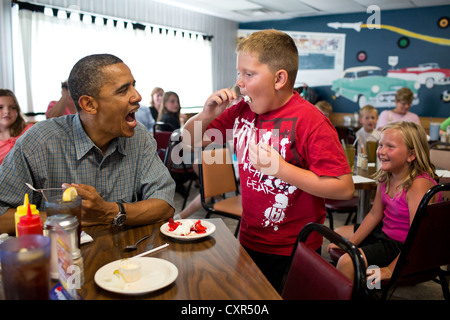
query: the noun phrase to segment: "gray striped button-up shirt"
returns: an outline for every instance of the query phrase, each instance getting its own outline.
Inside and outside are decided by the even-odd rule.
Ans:
[[[18,139],[14,148],[9,152],[0,168],[0,215],[5,213],[7,209],[16,207],[23,204],[25,193],[29,194],[30,201],[43,211],[43,199],[40,193],[33,192],[25,186],[26,181],[36,188],[60,187],[64,183],[74,183],[94,186],[105,201],[130,203],[152,198],[156,198],[166,201],[173,207],[175,184],[168,171],[156,153],[156,143],[154,139],[140,123],[135,129],[135,134],[130,138],[116,138],[111,141],[105,154],[94,144],[84,130],[78,114],[46,120],[39,122],[29,129],[22,137]]]

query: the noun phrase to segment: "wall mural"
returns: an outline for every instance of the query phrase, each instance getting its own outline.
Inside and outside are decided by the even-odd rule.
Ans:
[[[410,88],[414,93],[414,99],[412,105],[419,104],[418,90],[423,86],[430,89],[437,85],[450,85],[450,69],[441,68],[437,62],[427,62],[414,66],[395,69],[399,60],[399,56],[388,56],[388,64],[393,68],[383,75],[381,67],[375,66],[352,67],[345,70],[340,78],[333,81],[331,89],[334,93],[333,99],[343,97],[357,104],[361,108],[367,104],[370,104],[377,108],[395,107],[395,94],[398,89],[402,87]],[[327,24],[327,26],[334,29],[352,29],[360,33],[361,28],[378,29],[384,29],[403,35],[399,39],[397,43],[400,48],[406,48],[409,44],[409,37],[417,39],[438,45],[446,46],[450,46],[450,39],[428,36],[390,25],[376,24],[364,24],[361,22],[352,23],[336,22],[332,22]],[[357,58],[357,62],[364,62],[367,58],[367,53],[364,51],[358,51]],[[438,26],[445,29],[448,25],[448,17],[443,17],[438,20]],[[441,95],[441,100],[445,102],[450,102],[450,97],[449,90],[444,90]]]
[[[374,66],[364,66],[349,68],[343,72],[342,77],[333,81],[331,89],[335,94],[335,98],[344,97],[358,104],[361,109],[364,105],[370,104],[377,108],[390,107],[395,106],[395,93],[399,88],[406,87],[412,90],[414,95],[413,105],[417,105],[419,101],[417,93],[421,85],[416,81],[412,81],[386,76],[382,74],[381,68]]]
[[[345,34],[333,33],[303,32],[298,32],[284,31],[292,37],[297,46],[299,54],[299,62],[300,66],[298,72],[297,81],[294,87],[301,87],[305,83],[300,79],[308,79],[308,85],[312,86],[331,85],[332,79],[341,75],[344,68],[345,38]],[[239,41],[257,30],[238,30],[238,41]]]
[[[351,23],[347,23],[334,22],[326,24],[330,27],[334,29],[346,28],[347,29],[353,29],[359,32],[361,28],[376,29],[385,29],[409,37],[414,38],[433,43],[440,45],[445,45],[450,46],[450,39],[429,36],[410,31],[405,29],[389,25],[379,24],[364,24],[361,22]]]
[[[378,108],[380,112],[394,107],[394,94],[400,87],[409,87],[415,94],[412,111],[423,117],[448,117],[450,113],[450,38],[449,17],[444,15],[449,12],[450,6],[443,6],[429,7],[400,10],[381,10],[376,6],[368,6],[367,12],[313,17],[301,17],[293,19],[243,23],[239,24],[239,32],[244,35],[257,30],[272,28],[284,31],[292,36],[298,45],[300,67],[296,82],[296,88],[303,87],[314,91],[318,100],[326,100],[332,104],[333,112],[348,113],[358,112],[362,105],[371,104]],[[311,64],[314,68],[308,70],[308,62],[313,62],[316,57],[318,64]],[[331,65],[334,69],[320,69]]]

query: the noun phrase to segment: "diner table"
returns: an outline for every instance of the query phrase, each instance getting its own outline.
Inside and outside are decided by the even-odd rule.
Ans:
[[[81,249],[84,260],[84,283],[78,292],[82,299],[91,300],[136,299],[166,300],[281,300],[281,297],[266,278],[225,224],[222,219],[204,219],[216,226],[215,232],[208,236],[194,240],[179,240],[165,235],[159,230],[163,222],[150,225],[117,228],[110,226],[91,226],[82,229],[93,238],[92,242],[82,245]],[[174,282],[158,290],[139,295],[125,295],[108,291],[98,286],[94,280],[95,273],[105,265],[116,260],[128,258],[146,251],[149,239],[139,244],[137,250],[128,253],[123,250],[126,245],[133,244],[143,236],[151,234],[156,227],[156,236],[153,243],[155,248],[166,243],[170,245],[166,248],[145,256],[163,259],[175,265],[178,270],[178,274]]]
[[[372,175],[376,172],[376,163],[370,163],[368,169],[363,169],[359,167],[355,167],[352,178],[356,189],[358,193],[357,223],[361,223],[365,216],[370,210],[371,206],[372,191],[376,189],[377,187],[376,181],[372,179]]]

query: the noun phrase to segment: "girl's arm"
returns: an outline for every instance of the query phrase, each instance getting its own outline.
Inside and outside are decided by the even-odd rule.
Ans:
[[[349,240],[356,245],[359,245],[374,229],[381,221],[384,215],[384,207],[381,200],[381,193],[379,185],[376,191],[376,195],[371,209],[365,217],[360,226]]]
[[[380,268],[380,272],[379,275],[373,271],[372,271],[368,269],[367,272],[367,281],[369,281],[373,284],[377,284],[376,283],[382,280],[387,280],[391,278],[392,277],[392,273],[398,260],[399,256],[399,254],[388,266]]]

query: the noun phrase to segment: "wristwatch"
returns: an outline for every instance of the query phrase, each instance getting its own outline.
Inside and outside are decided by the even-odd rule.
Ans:
[[[119,207],[119,211],[115,218],[113,219],[112,223],[114,226],[119,227],[123,226],[126,220],[126,212],[124,207],[122,203],[117,202],[117,203]]]

